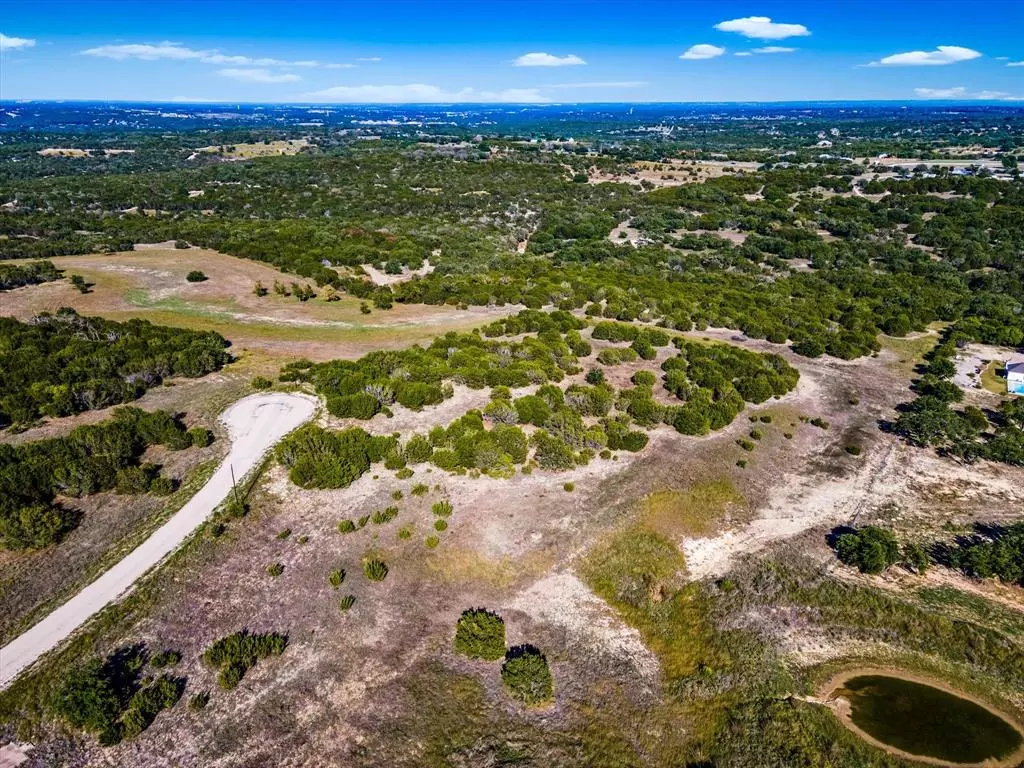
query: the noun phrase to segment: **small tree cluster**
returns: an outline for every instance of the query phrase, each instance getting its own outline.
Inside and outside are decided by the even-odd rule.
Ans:
[[[210,666],[219,669],[218,682],[221,687],[227,689],[235,688],[247,671],[261,659],[282,654],[286,648],[288,640],[285,635],[273,632],[260,634],[250,633],[244,629],[217,641],[205,650],[201,659]]]
[[[506,642],[505,622],[498,614],[482,609],[469,609],[463,612],[457,622],[454,643],[455,651],[470,658],[490,660],[497,660],[505,654]]]

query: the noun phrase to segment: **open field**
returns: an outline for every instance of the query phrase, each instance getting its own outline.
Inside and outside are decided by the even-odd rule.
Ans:
[[[175,249],[170,244],[122,253],[61,257],[52,260],[67,275],[80,274],[94,287],[84,296],[65,280],[12,290],[3,295],[3,312],[24,320],[42,311],[54,311],[63,306],[74,306],[80,314],[101,316],[115,320],[142,318],[158,324],[217,331],[233,343],[233,353],[258,352],[280,358],[305,358],[317,360],[357,357],[375,349],[404,347],[416,342],[426,342],[450,330],[465,330],[517,311],[516,307],[456,309],[452,307],[415,306],[396,304],[392,310],[374,310],[367,316],[360,312],[360,300],[347,296],[329,303],[320,297],[303,302],[273,293],[274,282],[306,284],[307,280],[284,274],[269,266],[203,249]],[[208,280],[192,284],[184,278],[192,270],[203,271]],[[258,280],[270,291],[265,297],[254,296],[252,288]]]

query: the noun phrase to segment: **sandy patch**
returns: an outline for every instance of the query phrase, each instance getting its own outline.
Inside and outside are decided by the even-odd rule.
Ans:
[[[536,621],[557,626],[571,636],[570,645],[588,648],[618,662],[624,661],[632,665],[648,685],[656,683],[660,675],[660,665],[658,659],[644,644],[638,631],[622,622],[612,609],[573,574],[568,572],[557,572],[546,576],[518,594],[506,606],[527,614]]]

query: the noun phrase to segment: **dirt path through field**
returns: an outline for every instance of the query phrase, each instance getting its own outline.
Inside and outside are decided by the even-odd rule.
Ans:
[[[20,673],[62,642],[107,605],[130,591],[135,582],[179,547],[230,493],[234,477],[240,478],[254,468],[270,448],[286,435],[311,418],[317,410],[317,401],[309,396],[284,393],[252,395],[236,402],[221,415],[232,443],[230,452],[206,485],[170,519],[137,548],[63,605],[0,650],[0,689],[7,687]]]

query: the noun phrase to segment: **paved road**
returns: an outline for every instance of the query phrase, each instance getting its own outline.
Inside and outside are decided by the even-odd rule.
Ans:
[[[256,466],[267,451],[283,437],[311,418],[318,407],[315,399],[307,396],[283,393],[269,393],[250,396],[236,402],[222,414],[232,445],[227,457],[207,483],[170,519],[137,548],[68,601],[0,650],[0,689],[6,688],[19,674],[46,653],[56,647],[105,606],[127,593],[137,580],[178,548],[228,495],[232,487],[231,468],[239,479]]]

